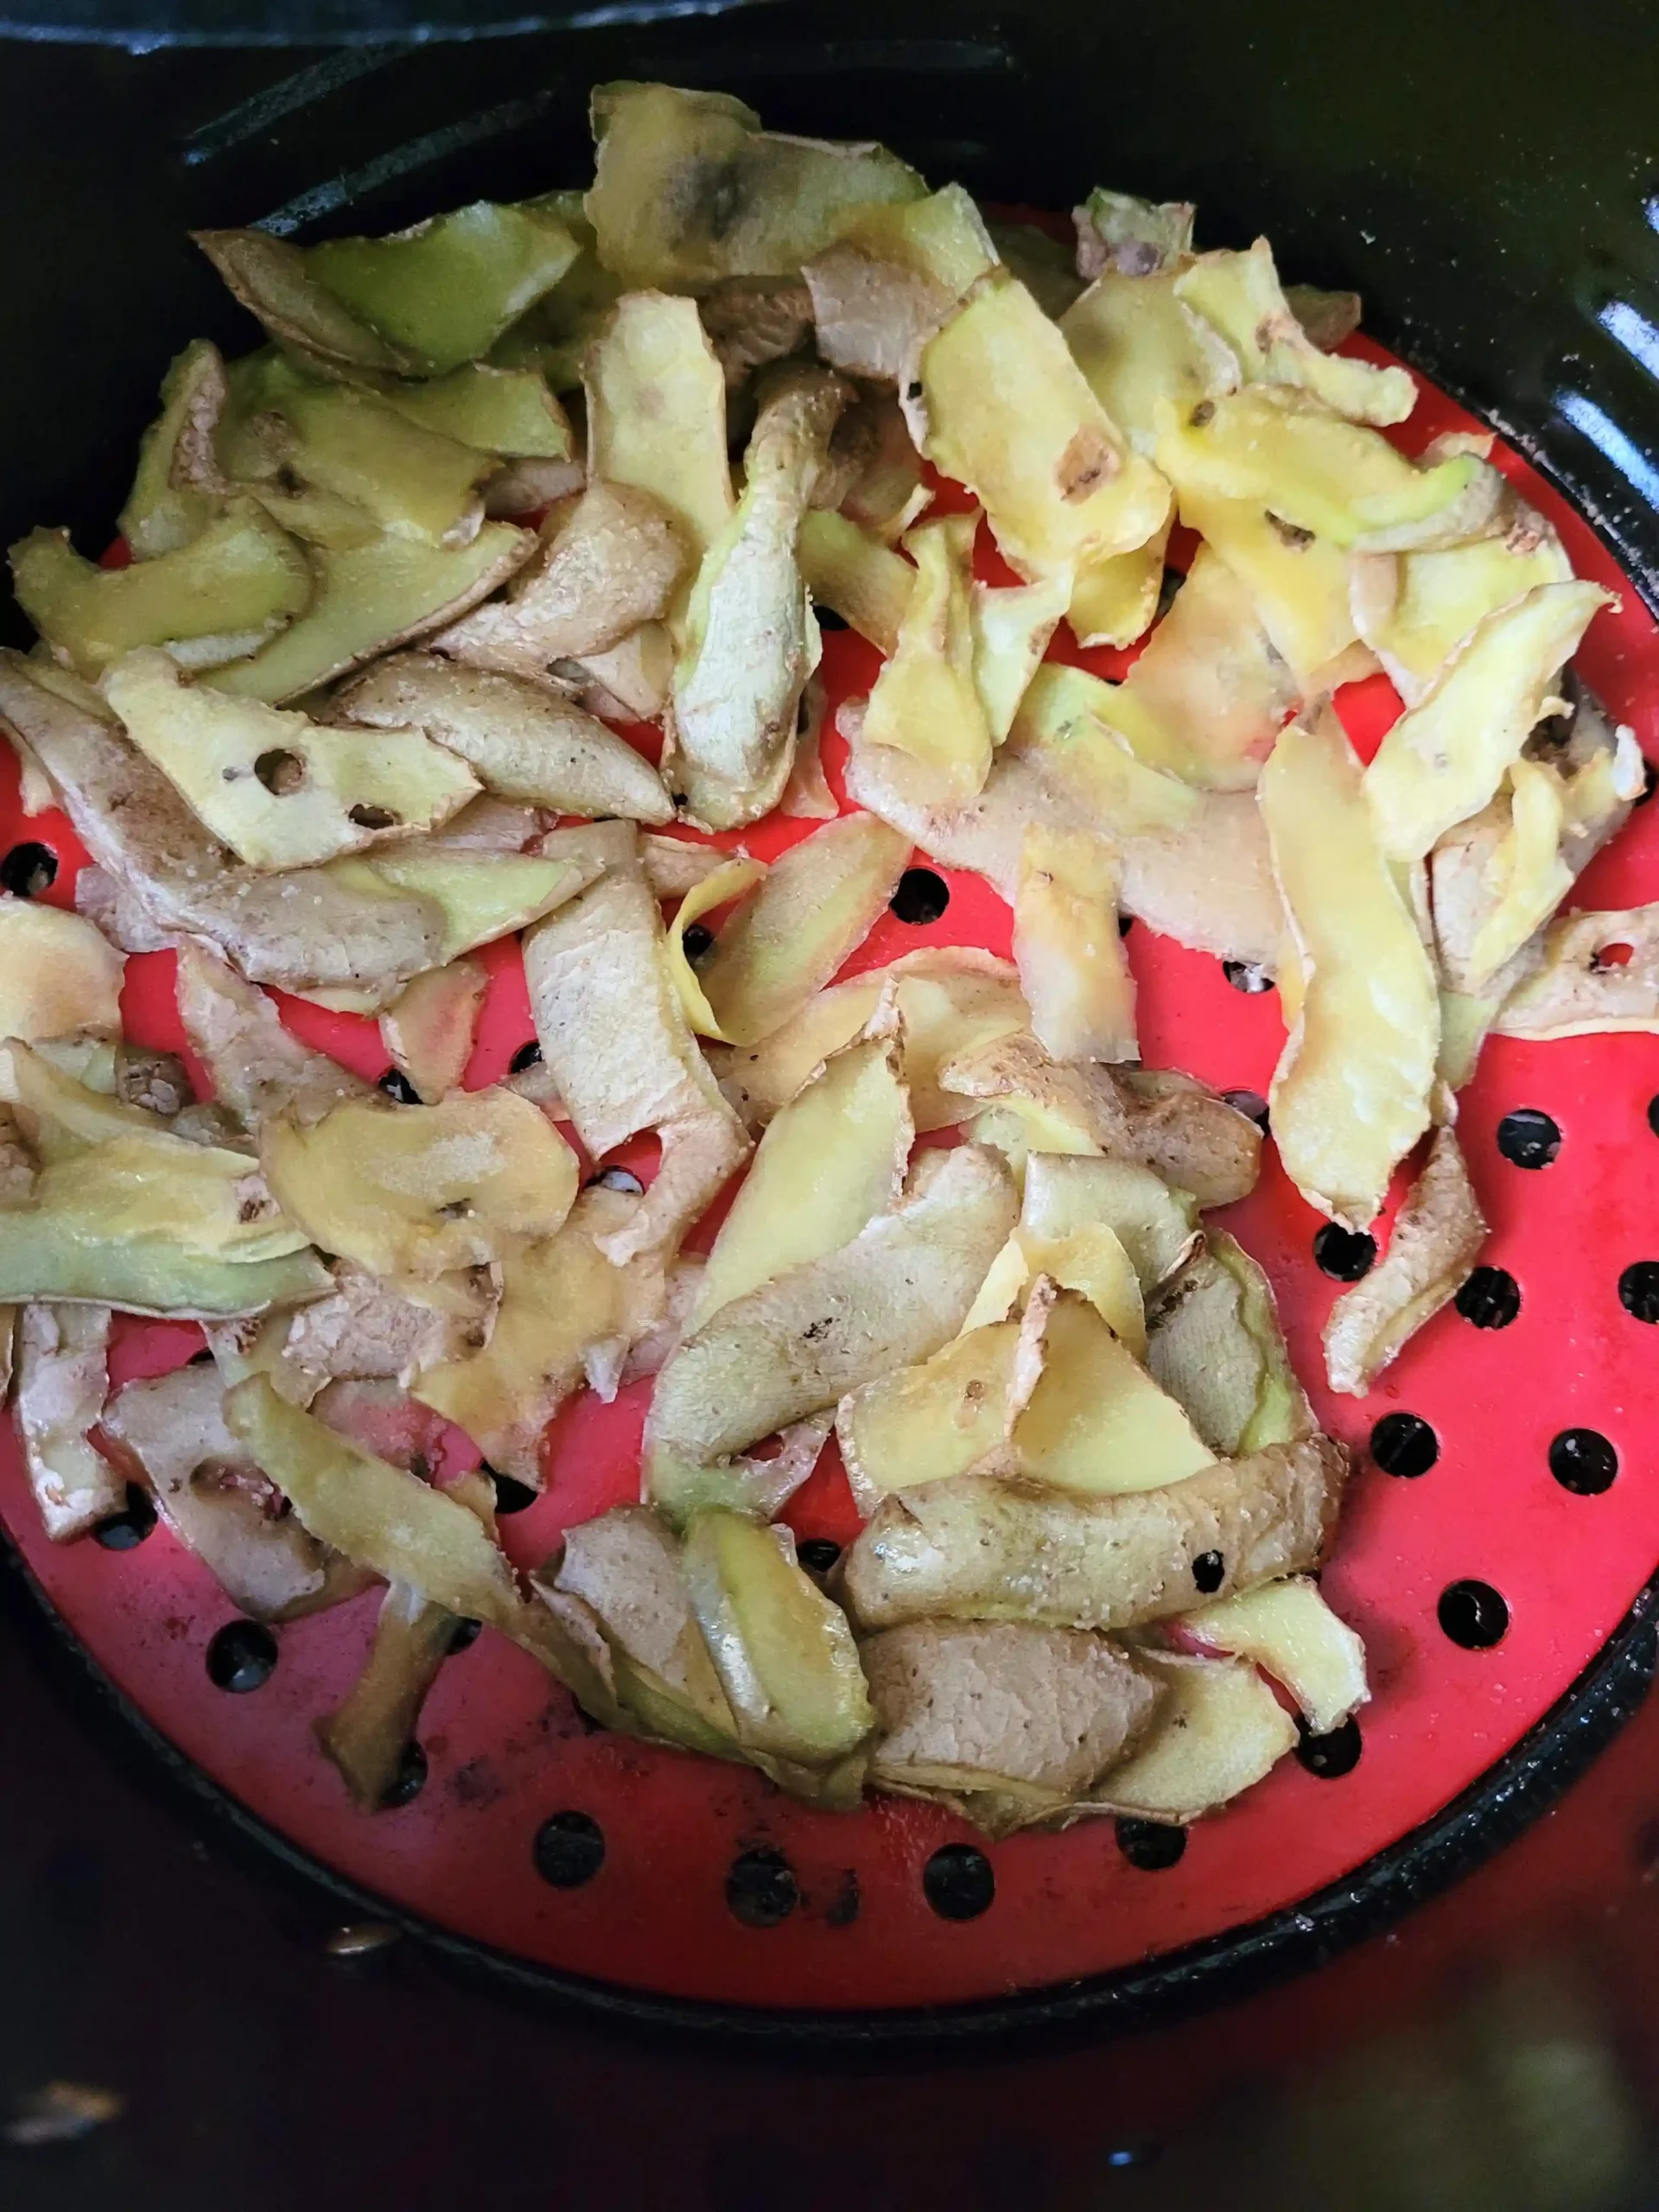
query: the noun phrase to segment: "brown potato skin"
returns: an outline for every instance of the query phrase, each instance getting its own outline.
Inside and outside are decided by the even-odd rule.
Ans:
[[[1089,1497],[984,1474],[955,1478],[885,1500],[843,1559],[840,1592],[856,1624],[868,1630],[928,1618],[1025,1620],[1057,1627],[1112,1630],[1166,1618],[1190,1609],[1199,1595],[1224,1596],[1319,1564],[1334,1530],[1349,1460],[1345,1448],[1328,1437],[1317,1437],[1217,1465],[1166,1488],[1112,1497]],[[1218,1553],[1223,1577],[1202,1592],[1193,1573],[1195,1560]]]

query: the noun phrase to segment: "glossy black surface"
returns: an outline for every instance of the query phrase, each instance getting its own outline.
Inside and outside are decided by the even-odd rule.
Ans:
[[[992,197],[1064,208],[1096,181],[1198,201],[1200,239],[1234,244],[1268,230],[1289,276],[1363,289],[1369,328],[1502,424],[1577,493],[1652,596],[1659,600],[1659,468],[1652,365],[1659,356],[1659,146],[1651,127],[1659,19],[1637,0],[1597,6],[1397,0],[1383,29],[1364,13],[1267,0],[1252,10],[1029,6],[1008,11],[979,0],[920,0],[905,9],[853,0],[841,5],[757,5],[715,20],[625,21],[467,43],[286,52],[103,51],[38,43],[7,50],[0,202],[13,212],[0,304],[0,385],[11,423],[54,424],[54,435],[8,440],[0,517],[7,537],[45,518],[101,535],[120,500],[131,448],[169,353],[198,331],[245,344],[254,333],[182,237],[190,226],[267,220],[283,230],[391,226],[484,191],[511,194],[584,181],[589,162],[585,93],[596,79],[654,75],[738,91],[782,129],[882,137],[940,181],[954,176]],[[210,11],[221,34],[251,14],[297,35],[308,20],[356,27],[442,19],[435,11],[308,6]],[[41,0],[44,20],[118,22],[121,10]],[[130,7],[158,35],[210,8]],[[495,14],[453,9],[476,29]]]

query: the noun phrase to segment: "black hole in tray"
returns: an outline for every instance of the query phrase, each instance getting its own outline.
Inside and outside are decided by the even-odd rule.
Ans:
[[[995,1872],[986,1855],[974,1846],[957,1843],[942,1847],[931,1856],[923,1871],[922,1884],[926,1901],[936,1914],[948,1920],[964,1921],[982,1916],[995,1900]]]
[[[1599,1495],[1611,1486],[1618,1471],[1618,1456],[1609,1439],[1592,1428],[1578,1427],[1561,1432],[1554,1438],[1548,1449],[1548,1463],[1552,1475],[1561,1486],[1578,1495]]]
[[[1268,1103],[1260,1094],[1247,1089],[1227,1090],[1222,1094],[1224,1102],[1256,1123],[1264,1135],[1268,1132],[1269,1125]]]
[[[60,862],[54,850],[39,842],[30,841],[12,847],[0,862],[0,883],[12,896],[29,899],[51,887],[56,877]]]
[[[1507,1113],[1498,1125],[1497,1141],[1501,1154],[1513,1165],[1529,1170],[1541,1169],[1554,1162],[1561,1147],[1561,1131],[1551,1116],[1539,1109],[1522,1108]]]
[[[531,1039],[518,1048],[512,1056],[509,1064],[510,1072],[521,1073],[541,1063],[543,1058],[542,1048],[537,1039]]]
[[[1441,1630],[1452,1642],[1466,1649],[1486,1649],[1501,1642],[1510,1621],[1507,1603],[1496,1589],[1479,1580],[1467,1579],[1451,1584],[1441,1594],[1436,1612]]]
[[[481,1632],[482,1623],[478,1619],[468,1617],[459,1618],[451,1633],[448,1650],[449,1656],[455,1656],[466,1650],[475,1642]]]
[[[426,1752],[417,1742],[410,1741],[403,1748],[397,1773],[381,1796],[380,1808],[385,1810],[397,1809],[412,1802],[423,1790],[428,1778],[429,1764]]]
[[[1376,1256],[1376,1240],[1366,1232],[1348,1230],[1329,1222],[1316,1233],[1313,1244],[1313,1255],[1319,1270],[1332,1279],[1343,1282],[1355,1282],[1368,1273]]]
[[[227,1623],[216,1632],[207,1647],[207,1667],[211,1681],[220,1690],[240,1694],[254,1691],[264,1686],[276,1669],[278,1654],[277,1641],[265,1624],[242,1618]]]
[[[126,1503],[124,1511],[99,1522],[92,1531],[95,1540],[105,1549],[123,1551],[135,1548],[147,1538],[156,1524],[156,1510],[146,1490],[131,1483],[126,1487]]]
[[[849,626],[844,618],[830,607],[815,602],[813,613],[821,631],[844,631]]]
[[[1656,1095],[1649,1102],[1647,1109],[1647,1116],[1650,1128],[1656,1135],[1659,1136],[1659,1095]]]
[[[568,1890],[582,1886],[599,1873],[607,1853],[603,1830],[589,1815],[575,1809],[553,1814],[537,1831],[532,1847],[533,1862],[539,1875],[552,1886]]]
[[[1659,1323],[1659,1262],[1643,1261],[1633,1263],[1623,1271],[1618,1280],[1618,1293],[1621,1303],[1633,1318],[1648,1324]]]
[[[1219,1590],[1225,1579],[1226,1567],[1224,1555],[1219,1551],[1211,1550],[1197,1556],[1192,1562],[1192,1576],[1195,1586],[1201,1593],[1210,1595]]]
[[[1126,938],[1130,932],[1135,918],[1133,915],[1126,912],[1120,912],[1118,917],[1118,926],[1121,938]]]
[[[695,921],[688,925],[682,936],[682,947],[689,962],[695,963],[708,952],[715,942],[714,931],[702,921]]]
[[[1427,1472],[1437,1462],[1440,1446],[1434,1432],[1427,1421],[1408,1411],[1387,1414],[1373,1427],[1370,1441],[1370,1457],[1383,1471],[1402,1478],[1417,1478]]]
[[[1124,1858],[1141,1872],[1160,1872],[1173,1867],[1183,1856],[1188,1840],[1184,1827],[1130,1817],[1120,1817],[1116,1822],[1116,1840]]]
[[[948,908],[950,895],[949,886],[937,872],[923,867],[906,869],[889,903],[891,910],[902,922],[921,927],[938,920]]]
[[[1644,759],[1643,787],[1634,802],[1635,806],[1643,805],[1650,799],[1659,781],[1659,769],[1651,759]]]
[[[481,1465],[479,1471],[487,1473],[493,1481],[496,1497],[495,1510],[498,1516],[510,1516],[523,1511],[536,1502],[538,1494],[534,1489],[516,1478]]]
[[[832,1540],[822,1537],[801,1539],[797,1547],[798,1558],[802,1565],[818,1573],[827,1573],[836,1566],[842,1548]]]
[[[1269,972],[1258,963],[1233,960],[1224,960],[1222,964],[1226,981],[1233,988],[1245,995],[1255,995],[1266,992],[1273,987],[1273,978]]]
[[[589,1179],[588,1187],[601,1187],[632,1195],[641,1195],[645,1187],[640,1179],[632,1171],[619,1166],[613,1166],[601,1170]]]
[[[766,1929],[778,1925],[793,1911],[800,1898],[796,1876],[787,1859],[777,1850],[762,1847],[746,1851],[733,1860],[725,1881],[726,1903],[734,1917],[751,1928]]]
[[[1351,1717],[1332,1730],[1321,1734],[1312,1733],[1300,1722],[1296,1757],[1306,1770],[1321,1779],[1337,1779],[1352,1771],[1361,1758],[1363,1742],[1357,1722]]]
[[[391,1066],[378,1079],[377,1087],[397,1103],[411,1104],[421,1103],[418,1092],[402,1071]]]
[[[1503,1268],[1483,1265],[1473,1270],[1458,1292],[1455,1301],[1458,1313],[1474,1325],[1485,1331],[1507,1327],[1517,1318],[1521,1305],[1521,1292],[1514,1276]]]

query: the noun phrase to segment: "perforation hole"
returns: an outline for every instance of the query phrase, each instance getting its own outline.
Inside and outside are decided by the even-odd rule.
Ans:
[[[498,1516],[507,1516],[524,1511],[536,1502],[538,1493],[529,1485],[516,1478],[481,1466],[480,1471],[490,1474],[495,1491],[495,1510]]]
[[[99,1522],[92,1531],[95,1541],[104,1548],[117,1552],[132,1549],[147,1539],[156,1525],[156,1511],[149,1493],[137,1484],[127,1484],[125,1510]]]
[[[555,1888],[572,1889],[582,1886],[599,1873],[606,1856],[606,1842],[602,1829],[594,1817],[580,1810],[564,1810],[550,1816],[537,1831],[532,1845],[532,1860],[541,1878]]]
[[[1507,1113],[1498,1125],[1496,1140],[1501,1154],[1512,1164],[1525,1170],[1540,1170],[1552,1164],[1559,1154],[1562,1140],[1560,1128],[1549,1115],[1539,1109],[1522,1108]]]
[[[1433,1427],[1421,1417],[1408,1412],[1397,1412],[1383,1417],[1373,1427],[1370,1440],[1370,1454],[1376,1465],[1389,1474],[1407,1478],[1416,1478],[1427,1473],[1439,1460],[1439,1442]]]
[[[1136,1870],[1150,1872],[1166,1871],[1174,1866],[1184,1855],[1188,1837],[1184,1827],[1126,1816],[1118,1818],[1115,1824],[1116,1840],[1122,1854]]]
[[[639,1177],[631,1170],[620,1166],[613,1166],[601,1170],[589,1179],[588,1188],[599,1187],[630,1195],[642,1195],[645,1186]]]
[[[207,1668],[210,1681],[220,1690],[245,1694],[262,1688],[276,1669],[279,1646],[269,1628],[251,1619],[238,1619],[226,1624],[213,1637],[207,1648]]]
[[[1578,1427],[1558,1433],[1549,1446],[1548,1458],[1552,1476],[1564,1489],[1580,1496],[1600,1495],[1611,1487],[1618,1472],[1618,1455],[1611,1440],[1596,1430]]]
[[[1436,1613],[1442,1633],[1460,1648],[1471,1650],[1488,1649],[1497,1645],[1506,1633],[1510,1624],[1509,1606],[1500,1593],[1489,1584],[1473,1578],[1453,1582],[1441,1593]]]
[[[418,1743],[411,1741],[404,1745],[396,1775],[381,1796],[380,1806],[385,1810],[397,1809],[412,1802],[424,1788],[429,1775],[429,1764],[426,1753]]]
[[[1227,1090],[1222,1094],[1224,1102],[1256,1123],[1264,1135],[1269,1130],[1269,1113],[1268,1101],[1255,1091],[1245,1089]]]
[[[50,848],[36,841],[29,841],[12,847],[0,861],[0,883],[11,896],[25,899],[37,897],[54,885],[60,868],[57,855]]]
[[[1458,1292],[1454,1304],[1459,1313],[1475,1326],[1484,1330],[1498,1330],[1508,1326],[1519,1316],[1522,1293],[1514,1277],[1504,1268],[1484,1266],[1474,1269]]]
[[[916,926],[926,926],[940,919],[949,906],[950,895],[949,886],[936,871],[924,868],[913,868],[905,870],[889,903],[890,909],[901,922]]]
[[[1366,1232],[1347,1230],[1332,1223],[1327,1223],[1316,1233],[1313,1243],[1313,1257],[1320,1271],[1333,1280],[1346,1283],[1355,1282],[1367,1274],[1376,1256],[1376,1242]]]
[[[1659,1262],[1644,1261],[1632,1263],[1623,1271],[1618,1281],[1618,1294],[1621,1304],[1632,1317],[1648,1325],[1659,1324]]]
[[[418,1092],[403,1071],[394,1066],[388,1068],[378,1080],[377,1088],[396,1103],[407,1105],[421,1103]]]
[[[974,1846],[958,1843],[944,1846],[931,1855],[923,1870],[922,1886],[928,1904],[938,1916],[955,1922],[977,1918],[990,1908],[995,1896],[995,1872],[984,1853]]]
[[[747,1850],[734,1859],[726,1877],[725,1891],[727,1904],[733,1916],[746,1926],[762,1930],[779,1924],[794,1911],[799,1901],[798,1885],[793,1870],[780,1851],[763,1847]]]
[[[1247,995],[1264,993],[1273,987],[1273,979],[1268,969],[1258,963],[1226,959],[1222,964],[1225,979],[1233,988]]]
[[[542,1064],[543,1052],[538,1041],[531,1039],[520,1046],[513,1054],[508,1065],[511,1073],[523,1073],[531,1067]]]
[[[1299,1740],[1294,1751],[1299,1761],[1308,1772],[1323,1780],[1334,1780],[1349,1774],[1358,1764],[1363,1750],[1363,1740],[1357,1722],[1351,1717],[1335,1728],[1319,1734],[1313,1733],[1299,1720]]]

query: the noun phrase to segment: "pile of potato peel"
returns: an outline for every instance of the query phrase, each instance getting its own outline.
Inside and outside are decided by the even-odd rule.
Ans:
[[[1413,411],[1413,378],[1341,350],[1359,303],[1281,285],[1270,250],[1195,251],[1192,209],[1097,190],[1077,213],[1077,252],[925,181],[885,149],[778,137],[731,98],[624,83],[596,91],[592,187],[455,211],[396,237],[298,246],[251,231],[198,240],[269,342],[234,361],[200,341],[172,364],[120,522],[127,563],[99,566],[48,529],[11,549],[15,592],[40,642],[0,657],[0,709],[31,812],[61,804],[91,857],[67,908],[0,900],[0,1288],[15,1421],[48,1535],[71,1541],[121,1510],[132,1481],[246,1614],[279,1622],[382,1588],[364,1673],[317,1737],[361,1806],[383,1802],[460,1619],[480,1620],[531,1652],[604,1726],[753,1768],[811,1803],[846,1810],[874,1789],[950,1804],[992,1834],[1106,1812],[1182,1822],[1218,1808],[1368,1697],[1363,1648],[1318,1590],[1348,1470],[1290,1365],[1262,1270],[1209,1216],[1254,1186],[1262,1131],[1190,1076],[1143,1066],[1119,916],[1276,977],[1288,1033],[1268,1103],[1282,1165],[1319,1212],[1362,1231],[1415,1161],[1381,1263],[1335,1304],[1325,1338],[1329,1386],[1357,1395],[1463,1282],[1485,1235],[1455,1123],[1484,1038],[1659,1027],[1653,913],[1557,915],[1643,788],[1642,757],[1571,672],[1585,630],[1608,603],[1471,437],[1408,458],[1381,434]],[[508,1564],[485,1476],[433,1478],[451,1422],[495,1472],[540,1488],[546,1428],[567,1400],[653,1376],[637,1503],[576,1527],[528,1579]],[[1014,961],[941,945],[843,977],[917,852],[984,878],[1012,908]],[[480,947],[518,936],[540,1052],[488,1088],[464,1089],[488,981]],[[175,950],[180,1019],[211,1091],[120,1036],[124,957]],[[829,1573],[806,1569],[779,1516],[834,1436],[864,1528]],[[291,1033],[264,986],[378,1020],[397,1081],[372,1087]],[[842,708],[846,811],[821,759],[820,608],[884,656],[868,696]],[[212,1360],[110,1391],[113,1312],[200,1321]],[[1405,711],[1362,767],[1331,695],[1382,669]],[[1080,647],[1141,648],[1122,682],[1046,657],[1063,622]],[[766,865],[742,834],[773,813],[816,825]],[[644,1135],[661,1149],[648,1181],[602,1164]],[[1166,560],[1177,523],[1199,543],[1172,600]],[[687,1240],[742,1173],[706,1252]],[[987,535],[1018,581],[976,573]]]

